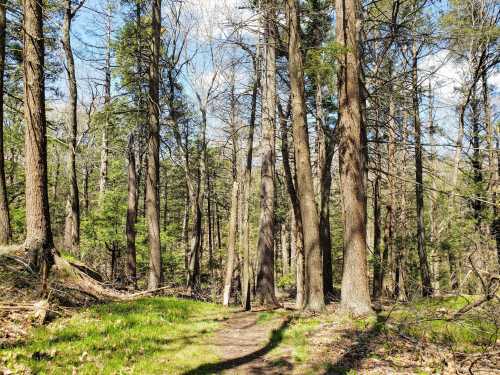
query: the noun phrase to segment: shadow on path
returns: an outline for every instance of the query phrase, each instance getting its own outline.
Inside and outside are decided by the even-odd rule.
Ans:
[[[249,354],[239,357],[215,363],[205,364],[201,365],[196,368],[184,373],[184,375],[195,375],[219,373],[219,372],[236,368],[257,360],[265,355],[278,346],[283,339],[283,335],[290,323],[290,317],[287,317],[277,329],[273,330],[271,337],[266,345],[260,349]]]
[[[372,328],[365,332],[361,332],[354,330],[347,331],[343,336],[347,338],[356,336],[355,342],[350,347],[346,349],[345,353],[333,363],[328,364],[327,370],[324,373],[324,375],[344,375],[350,373],[351,370],[356,370],[359,366],[361,361],[369,356],[376,346],[373,340],[380,335],[385,323],[386,319],[379,315],[377,315],[377,321]]]

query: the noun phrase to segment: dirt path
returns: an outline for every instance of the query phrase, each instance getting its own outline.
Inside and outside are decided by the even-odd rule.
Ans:
[[[287,328],[290,321],[288,316],[275,316],[264,322],[259,322],[259,312],[239,312],[230,316],[224,323],[223,328],[216,333],[212,344],[220,359],[217,363],[204,365],[192,372],[194,374],[208,374],[212,373],[235,374],[281,374],[290,372],[292,365],[286,353],[278,359],[269,357],[269,353],[280,344],[283,332]]]

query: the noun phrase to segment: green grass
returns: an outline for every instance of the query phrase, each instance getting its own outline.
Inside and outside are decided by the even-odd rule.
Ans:
[[[313,349],[308,342],[307,336],[315,330],[319,325],[321,321],[317,318],[305,317],[294,317],[287,328],[280,333],[280,345],[271,352],[271,357],[279,358],[284,352],[291,353],[293,361],[296,364],[303,363],[307,361]]]
[[[116,303],[97,306],[84,310],[67,319],[60,319],[47,326],[34,329],[27,342],[0,351],[0,365],[15,370],[28,369],[35,373],[46,374],[67,374],[76,369],[79,374],[178,374],[196,367],[205,362],[216,361],[217,357],[206,343],[227,311],[218,305],[172,298],[148,298],[130,302]]]
[[[449,320],[445,319],[461,308],[474,301],[474,296],[454,296],[452,297],[437,297],[430,299],[419,299],[406,306],[391,313],[389,322],[396,323],[399,330],[414,337],[438,344],[444,344],[452,347],[456,350],[467,352],[475,352],[495,342],[498,338],[494,319],[498,319],[498,306],[496,307],[497,313],[492,313],[495,303],[485,304],[480,308],[471,311],[457,319]]]

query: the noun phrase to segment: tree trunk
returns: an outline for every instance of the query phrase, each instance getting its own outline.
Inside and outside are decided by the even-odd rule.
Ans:
[[[262,112],[262,138],[261,185],[260,189],[261,195],[260,207],[259,234],[257,249],[259,256],[259,268],[257,278],[257,296],[262,304],[271,305],[279,305],[275,295],[274,264],[274,231],[275,181],[274,158],[275,136],[276,92],[276,58],[275,53],[276,43],[273,24],[275,15],[275,0],[269,0],[264,3],[264,11],[265,63],[265,75],[263,85]]]
[[[380,198],[380,175],[377,171],[373,187],[373,222],[374,226],[373,245],[373,252],[374,256],[373,263],[373,292],[372,290],[373,299],[377,299],[381,296],[383,284],[382,262],[381,243],[381,227],[380,222],[381,218]]]
[[[238,209],[238,195],[239,185],[237,180],[237,176],[233,171],[233,183],[231,197],[231,206],[229,223],[228,244],[228,254],[226,268],[226,273],[224,283],[223,305],[228,307],[229,303],[230,295],[233,277],[234,265],[235,261],[236,241],[237,221]]]
[[[472,93],[470,103],[472,132],[471,137],[472,157],[471,161],[473,172],[473,189],[474,195],[472,205],[476,227],[480,231],[481,229],[482,220],[483,214],[482,191],[483,185],[482,158],[480,147],[481,143],[480,125],[479,100],[477,97],[477,89],[475,84],[472,89]]]
[[[257,101],[258,91],[260,84],[260,73],[258,64],[260,56],[260,48],[257,46],[256,54],[253,61],[255,75],[252,90],[250,119],[249,124],[247,138],[247,150],[242,188],[242,205],[241,210],[242,222],[241,235],[242,243],[240,245],[242,253],[242,287],[241,296],[242,307],[247,311],[251,309],[250,292],[250,276],[249,221],[249,203],[251,187],[251,180],[253,153],[254,132],[256,119]]]
[[[306,110],[304,92],[304,82],[300,34],[300,26],[296,0],[288,0],[289,47],[289,71],[292,103],[291,108],[292,112],[294,144],[297,178],[297,190],[299,199],[303,230],[305,266],[305,289],[306,295],[305,308],[314,311],[320,311],[324,309],[323,281],[323,268],[320,244],[319,221],[315,200],[306,121]]]
[[[77,86],[74,61],[70,37],[72,17],[76,14],[71,5],[71,0],[65,0],[65,8],[62,43],[65,54],[66,62],[66,70],[68,79],[69,93],[69,106],[68,127],[70,132],[69,149],[70,185],[70,200],[68,216],[71,217],[68,233],[69,237],[65,239],[65,246],[75,254],[78,252],[80,239],[80,209],[76,161],[78,124],[77,123]]]
[[[146,212],[148,228],[148,235],[150,254],[150,270],[148,286],[150,290],[158,288],[162,281],[162,265],[160,241],[159,183],[159,130],[160,126],[159,119],[159,67],[160,45],[161,11],[161,0],[152,0],[152,52],[149,69],[149,89],[148,112],[149,120],[148,153],[148,164],[146,182]]]
[[[212,282],[214,274],[213,271],[214,266],[213,251],[213,237],[212,214],[212,199],[211,184],[210,173],[207,173],[207,178],[206,182],[207,186],[207,214],[206,212],[207,219],[206,221],[208,229],[208,267],[211,279]]]
[[[3,132],[4,114],[4,100],[3,102],[4,84],[5,56],[6,38],[6,1],[4,0],[0,2],[0,245],[7,245],[10,241],[11,237],[10,220],[5,173],[4,158]]]
[[[136,165],[133,134],[129,137],[128,154],[128,191],[127,214],[126,226],[127,248],[127,274],[129,282],[137,289],[136,260],[136,232],[135,225],[137,217],[137,180]]]
[[[84,166],[83,187],[83,196],[84,210],[85,214],[88,214],[89,210],[89,192],[88,187],[89,189],[90,170],[89,167],[86,162]]]
[[[439,244],[437,238],[437,223],[436,219],[437,213],[437,205],[438,195],[436,182],[437,176],[433,176],[432,181],[432,190],[430,193],[429,218],[430,226],[430,235],[429,239],[432,246],[431,261],[432,274],[431,272],[433,290],[436,295],[439,295],[440,291],[440,263]],[[432,173],[438,173],[437,154],[435,140],[435,135],[436,131],[433,118],[434,114],[434,104],[433,97],[434,99],[431,83],[429,80],[429,107],[428,111],[429,115],[428,119],[429,125],[429,140],[431,145],[430,160],[432,171]]]
[[[380,172],[382,161],[381,163],[380,134],[380,104],[378,98],[375,98],[375,140],[375,153],[374,157],[375,161],[375,166],[373,188],[373,259],[373,288],[372,293],[373,299],[377,299],[381,296],[383,287],[383,279],[382,260],[383,256],[381,246],[381,215],[380,192],[381,177]]]
[[[190,247],[188,257],[188,287],[191,292],[198,288],[200,280],[200,266],[202,246],[202,235],[203,203],[205,192],[206,173],[207,153],[206,146],[207,148],[206,139],[207,120],[206,103],[199,102],[202,119],[202,127],[198,141],[198,145],[201,154],[197,171],[197,180],[196,189],[191,187],[192,192],[191,199],[192,215],[193,219],[191,233]]]
[[[290,227],[292,240],[291,247],[291,270],[296,272],[296,285],[297,289],[296,298],[296,306],[300,309],[304,308],[305,299],[304,276],[304,255],[303,238],[302,219],[299,199],[296,188],[296,175],[292,173],[289,157],[288,131],[287,124],[291,109],[291,101],[289,98],[286,113],[284,113],[280,104],[278,101],[278,108],[280,120],[281,140],[281,150],[283,162],[283,166],[287,190],[292,206],[292,218]]]
[[[330,211],[329,207],[330,199],[330,193],[332,181],[331,168],[334,152],[334,146],[332,136],[326,122],[323,107],[323,102],[322,87],[319,76],[316,80],[316,112],[318,136],[318,151],[319,187],[320,242],[323,264],[323,290],[325,298],[329,298],[334,294],[333,285],[332,255],[331,250],[332,246],[331,242],[330,225]]]
[[[111,33],[112,29],[111,20],[112,16],[111,13],[112,9],[108,7],[106,16],[107,20],[106,30],[107,36],[107,42],[105,64],[104,100],[105,122],[102,135],[101,152],[100,178],[99,181],[99,204],[102,204],[106,188],[108,177],[108,159],[109,153],[108,136],[110,125],[111,84]]]
[[[336,22],[337,42],[348,49],[342,58],[338,76],[339,98],[339,123],[341,135],[339,155],[340,161],[341,192],[343,201],[344,219],[344,257],[341,298],[341,307],[354,315],[360,316],[372,313],[367,274],[366,215],[366,190],[364,178],[365,165],[366,161],[364,156],[363,143],[364,132],[362,119],[360,86],[359,33],[358,26],[360,22],[359,17],[360,5],[357,0],[346,0],[342,2],[336,2]]]
[[[482,78],[483,104],[488,142],[489,175],[490,175],[489,187],[491,198],[493,204],[492,213],[491,233],[496,242],[497,258],[498,263],[500,266],[500,221],[499,210],[497,204],[498,186],[498,182],[500,163],[500,153],[498,149],[498,144],[499,138],[497,133],[498,131],[498,126],[494,127],[491,115],[491,111],[489,95],[489,90],[486,72],[483,72]]]
[[[282,273],[284,276],[290,273],[290,232],[288,227],[290,223],[284,222],[281,227],[281,234],[282,256]]]
[[[394,260],[395,252],[394,244],[395,222],[395,173],[397,173],[396,160],[396,138],[395,134],[396,130],[396,123],[395,119],[396,115],[393,88],[391,87],[389,102],[389,120],[387,132],[387,137],[388,141],[387,146],[387,187],[389,197],[386,206],[386,220],[384,226],[384,250],[385,260],[382,259],[383,265],[382,263],[381,271],[383,275],[381,288],[383,293],[384,287],[384,276],[387,270],[391,270],[392,269],[389,264],[389,257]]]
[[[186,274],[188,273],[188,265],[189,243],[189,211],[190,197],[190,193],[186,183],[186,194],[185,201],[183,218],[182,227],[182,236],[184,244],[184,266]]]
[[[418,81],[417,70],[417,66],[418,56],[415,42],[413,42],[412,88],[413,119],[415,131],[415,162],[416,178],[415,182],[417,219],[417,242],[420,267],[420,273],[422,285],[422,294],[424,297],[431,296],[433,293],[429,268],[425,246],[424,206],[422,167],[421,125],[419,114]]]
[[[164,170],[164,181],[165,179],[163,190],[163,230],[165,231],[167,230],[168,222],[168,177],[167,168],[165,165]]]
[[[234,72],[231,78],[230,99],[231,114],[230,112],[230,129],[232,136],[232,177],[233,181],[231,197],[231,203],[228,238],[228,254],[226,268],[226,273],[224,283],[223,305],[228,306],[230,297],[236,254],[236,250],[239,204],[240,199],[239,195],[240,191],[238,177],[238,146],[239,140],[236,119],[236,99],[234,93]]]
[[[43,5],[35,0],[24,0],[23,39],[24,43],[23,54],[24,94],[24,104],[26,128],[25,133],[26,217],[26,239],[25,246],[29,253],[32,266],[42,271],[42,292],[46,292],[48,275],[53,262],[53,241],[50,223],[50,215],[48,199],[47,158],[46,117],[45,113],[44,48],[43,21]]]

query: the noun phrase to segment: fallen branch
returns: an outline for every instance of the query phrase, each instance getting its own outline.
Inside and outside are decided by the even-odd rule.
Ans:
[[[484,295],[482,298],[471,304],[469,304],[463,307],[450,317],[449,320],[453,320],[478,307],[484,303],[489,301],[495,298],[498,289],[500,285],[500,276],[490,276],[489,280],[486,282],[481,275],[479,271],[476,267],[472,258],[472,253],[468,257],[473,271],[479,279],[481,283],[483,290]]]

